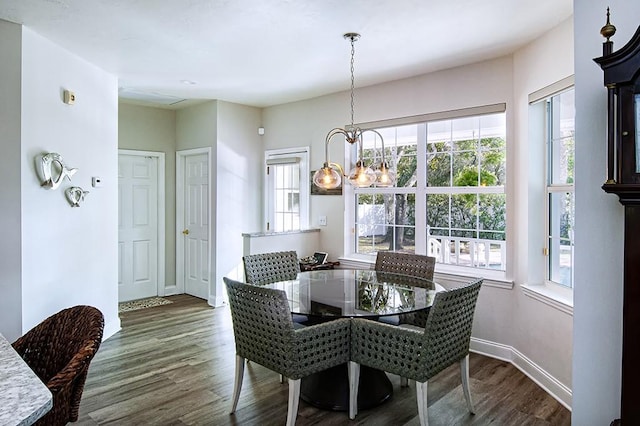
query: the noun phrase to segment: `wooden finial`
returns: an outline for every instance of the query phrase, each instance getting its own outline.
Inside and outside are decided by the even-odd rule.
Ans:
[[[606,24],[601,28],[600,32],[603,37],[605,37],[607,42],[609,42],[610,37],[614,35],[616,31],[616,27],[610,23],[610,11],[608,6],[607,11],[607,17]]]

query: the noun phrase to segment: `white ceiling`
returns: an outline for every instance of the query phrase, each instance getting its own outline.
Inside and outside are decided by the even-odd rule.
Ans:
[[[529,42],[572,15],[572,0],[179,0],[0,0],[0,19],[20,23],[81,57],[118,76],[122,97],[134,97],[140,93],[171,104],[171,99],[217,99],[260,107],[309,98],[348,89],[350,85],[349,63],[351,46],[342,36],[347,32],[358,32],[363,36],[355,45],[355,81],[357,87],[408,77],[507,54]]]

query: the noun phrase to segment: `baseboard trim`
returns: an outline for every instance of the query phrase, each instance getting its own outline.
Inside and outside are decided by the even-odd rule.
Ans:
[[[224,301],[222,297],[218,298],[217,298],[214,296],[210,296],[207,301],[208,304],[213,307],[220,307],[224,305]]]
[[[514,347],[471,337],[470,350],[472,352],[509,362],[542,388],[567,409],[571,412],[572,396],[572,390],[559,381],[520,352]]]
[[[178,290],[176,285],[169,285],[164,288],[164,294],[161,296],[167,296],[180,294],[182,294],[177,291]]]
[[[121,330],[121,322],[119,317],[118,316],[117,320],[111,321],[109,323],[105,324],[105,326],[103,330],[103,341],[114,335]]]

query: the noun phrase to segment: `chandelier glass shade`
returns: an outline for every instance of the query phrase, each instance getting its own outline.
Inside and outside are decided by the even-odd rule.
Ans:
[[[342,135],[349,145],[358,144],[358,159],[354,168],[346,175],[347,179],[352,186],[362,188],[374,185],[378,187],[387,187],[395,185],[395,173],[390,169],[385,159],[385,150],[383,137],[379,132],[373,129],[362,129],[354,126],[354,42],[359,39],[360,35],[356,33],[346,33],[343,38],[350,40],[351,44],[351,125],[348,129],[336,128],[330,130],[325,139],[325,160],[323,167],[314,172],[313,183],[320,188],[331,189],[339,187],[342,183],[342,179],[345,175],[343,167],[337,163],[332,163],[329,159],[329,143],[335,135]],[[375,170],[365,164],[363,153],[363,145],[362,134],[366,132],[374,132],[380,139],[382,147],[382,161]]]

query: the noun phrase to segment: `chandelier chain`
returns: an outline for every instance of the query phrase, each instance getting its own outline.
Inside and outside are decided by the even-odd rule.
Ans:
[[[354,75],[354,64],[355,46],[354,48],[355,38],[351,36],[351,60],[350,64],[351,80],[351,128],[355,127],[354,126],[354,80],[355,82]]]

